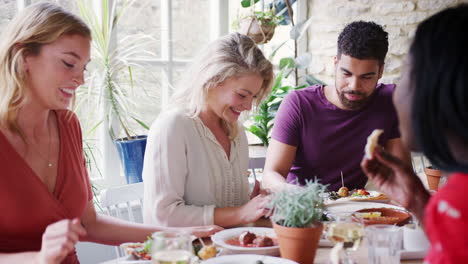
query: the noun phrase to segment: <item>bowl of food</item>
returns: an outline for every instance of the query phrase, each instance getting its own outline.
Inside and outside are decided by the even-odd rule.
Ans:
[[[352,216],[355,220],[364,223],[364,225],[386,224],[402,226],[408,223],[411,217],[411,216],[407,211],[391,208],[366,208],[368,209],[363,209],[353,212]]]
[[[254,254],[275,256],[279,256],[279,247],[276,234],[272,228],[260,227],[242,227],[240,228],[226,229],[217,233],[212,236],[212,240],[214,244],[227,250],[233,254]]]

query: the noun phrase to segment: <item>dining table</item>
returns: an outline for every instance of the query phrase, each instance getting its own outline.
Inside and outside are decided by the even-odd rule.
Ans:
[[[351,253],[350,255],[353,260],[358,264],[363,263],[368,263],[367,254],[368,250],[367,245],[365,239],[357,251]],[[316,253],[314,264],[330,264],[330,252],[333,247],[318,247]],[[272,227],[272,224],[269,218],[261,218],[256,221],[252,223],[246,225],[242,225],[242,227]],[[399,263],[410,264],[421,264],[424,262],[423,259],[404,259]],[[103,264],[121,264],[124,258],[119,258],[121,259],[116,259],[100,263]],[[211,244],[211,240],[209,238],[205,238],[204,241],[205,244]]]

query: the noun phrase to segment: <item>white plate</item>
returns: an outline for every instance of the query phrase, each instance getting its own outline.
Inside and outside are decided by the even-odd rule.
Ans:
[[[337,202],[353,201],[362,202],[370,202],[387,203],[391,200],[389,199],[382,199],[374,200],[376,199],[371,199],[371,197],[376,197],[383,194],[377,191],[369,191],[368,190],[369,194],[368,196],[351,196],[335,199],[337,200],[331,200],[327,202],[331,204]]]
[[[383,203],[367,202],[361,202],[348,201],[344,202],[334,203],[326,205],[327,211],[332,214],[335,213],[352,213],[358,210],[372,208],[390,208],[407,211],[402,207]]]
[[[332,247],[335,245],[332,242],[325,238],[321,238],[319,241],[319,247]]]
[[[152,264],[152,261],[150,260],[139,260],[137,259],[133,256],[128,256],[122,259],[117,260],[116,264]]]
[[[254,254],[275,256],[279,256],[279,246],[253,248],[236,246],[230,245],[225,243],[225,241],[231,238],[238,236],[245,231],[248,231],[256,234],[257,235],[265,235],[272,238],[277,238],[276,234],[272,228],[262,227],[241,227],[239,228],[226,229],[215,234],[211,237],[212,241],[215,245],[226,249],[232,254]]]
[[[255,264],[257,260],[261,260],[265,264],[299,264],[291,260],[276,257],[260,255],[248,254],[243,254],[241,255],[228,255],[209,259],[205,261],[201,262],[201,264]]]
[[[404,260],[411,259],[423,259],[426,255],[428,251],[429,250],[417,251],[412,251],[402,250],[400,253],[400,259]]]

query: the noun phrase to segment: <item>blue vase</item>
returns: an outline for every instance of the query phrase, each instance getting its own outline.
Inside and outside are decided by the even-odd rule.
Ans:
[[[146,145],[147,140],[147,136],[138,136],[129,140],[127,138],[123,138],[115,140],[115,141],[125,175],[128,184],[142,182],[142,172],[144,156]]]

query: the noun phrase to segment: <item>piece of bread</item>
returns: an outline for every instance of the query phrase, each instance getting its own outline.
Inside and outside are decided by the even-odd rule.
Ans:
[[[383,133],[383,130],[381,129],[376,129],[368,136],[367,141],[365,148],[365,155],[367,159],[372,159],[373,156],[372,155],[375,149],[378,145],[378,140],[379,136]]]

